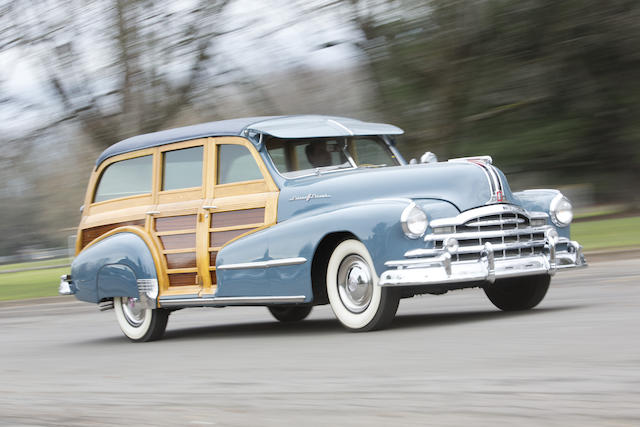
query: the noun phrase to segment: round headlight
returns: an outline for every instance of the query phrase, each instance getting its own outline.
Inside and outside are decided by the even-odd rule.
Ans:
[[[550,215],[553,223],[560,227],[565,227],[569,225],[573,219],[573,215],[572,206],[570,202],[566,197],[561,194],[559,194],[553,198],[550,205]]]
[[[401,215],[401,223],[404,234],[408,237],[414,239],[420,238],[425,232],[428,226],[428,219],[426,213],[413,202],[404,209]]]

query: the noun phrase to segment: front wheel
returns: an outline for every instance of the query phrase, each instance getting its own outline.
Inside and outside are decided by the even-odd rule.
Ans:
[[[327,293],[332,310],[340,322],[348,329],[352,331],[366,331],[384,328],[390,324],[396,313],[399,301],[399,295],[395,289],[382,288],[377,285],[378,280],[371,257],[366,248],[359,240],[345,240],[335,248],[328,262],[326,281]]]
[[[505,311],[527,310],[536,306],[542,301],[546,294],[552,277],[548,275],[542,275],[540,276],[530,276],[498,280],[494,284],[488,285],[484,288],[485,293],[491,302],[498,308]]]
[[[142,342],[153,341],[161,338],[165,331],[169,315],[169,311],[164,309],[156,309],[146,308],[137,298],[125,297],[114,297],[114,308],[119,326],[124,334],[131,340],[137,342]]]

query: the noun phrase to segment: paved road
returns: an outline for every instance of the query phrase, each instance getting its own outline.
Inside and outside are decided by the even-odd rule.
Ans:
[[[132,345],[120,334],[112,311],[101,313],[93,306],[77,302],[0,308],[0,425],[265,425],[269,426],[360,425],[533,425],[640,425],[640,259],[592,264],[589,269],[563,273],[555,278],[546,300],[534,311],[516,314],[502,313],[493,308],[480,290],[457,291],[443,296],[425,296],[402,301],[398,315],[390,330],[361,334],[348,333],[339,326],[328,307],[317,308],[307,321],[294,325],[278,324],[261,308],[191,309],[172,314],[164,341]]]

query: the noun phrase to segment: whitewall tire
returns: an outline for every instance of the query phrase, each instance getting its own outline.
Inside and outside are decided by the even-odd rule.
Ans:
[[[142,303],[136,298],[126,297],[114,297],[114,308],[118,323],[122,331],[130,340],[143,342],[156,340],[161,338],[165,331],[168,319],[169,311],[162,309],[153,309],[144,307]]]
[[[348,329],[352,331],[367,331],[386,327],[393,319],[397,310],[399,299],[397,291],[393,289],[382,288],[377,285],[378,279],[371,256],[364,245],[358,240],[345,240],[334,249],[327,266],[326,284],[328,297],[332,310],[340,322]]]

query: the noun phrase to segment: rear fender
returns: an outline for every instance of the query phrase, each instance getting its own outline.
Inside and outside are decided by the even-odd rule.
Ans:
[[[98,240],[93,242],[81,252],[74,260],[71,267],[71,277],[76,289],[76,297],[83,301],[96,303],[102,300],[115,297],[141,297],[140,290],[148,297],[149,305],[155,307],[158,291],[158,275],[155,260],[141,229],[134,227],[123,227],[123,229],[117,229]]]

